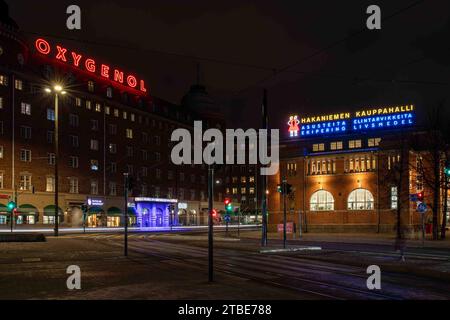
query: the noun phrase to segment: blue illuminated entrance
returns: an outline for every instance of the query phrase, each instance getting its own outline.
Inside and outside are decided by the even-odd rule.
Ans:
[[[171,224],[175,224],[171,217],[172,213],[170,207],[176,205],[177,201],[176,199],[149,198],[143,197],[136,197],[135,200],[135,206],[137,218],[137,226],[142,228],[163,227],[170,227]]]

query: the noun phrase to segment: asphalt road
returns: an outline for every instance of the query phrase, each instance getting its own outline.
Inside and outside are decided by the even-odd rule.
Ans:
[[[334,244],[319,252],[312,251],[260,253],[257,240],[216,237],[214,255],[215,282],[207,284],[207,247],[206,236],[200,234],[160,235],[145,233],[131,234],[129,238],[129,257],[123,257],[123,236],[115,234],[66,235],[58,239],[49,237],[47,243],[0,243],[0,288],[0,299],[15,299],[166,299],[331,299],[335,300],[358,299],[387,299],[391,300],[406,299],[450,299],[450,287],[446,281],[402,272],[385,272],[382,267],[381,290],[368,290],[366,283],[368,276],[366,269],[372,258],[393,263],[393,258],[382,253],[384,248],[376,247],[378,256],[364,254],[364,259],[359,258],[358,252],[368,248]],[[68,265],[79,265],[82,272],[82,290],[68,290],[65,283],[68,276],[65,271]],[[279,247],[279,243],[272,241],[274,247]]]

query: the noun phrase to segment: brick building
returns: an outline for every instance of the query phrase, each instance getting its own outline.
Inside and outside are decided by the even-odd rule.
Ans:
[[[287,221],[299,225],[299,220],[303,230],[331,232],[394,232],[400,211],[401,226],[410,230],[419,230],[422,224],[422,215],[417,210],[417,203],[410,200],[410,195],[423,192],[428,209],[424,216],[426,224],[431,222],[431,208],[434,204],[433,191],[424,181],[424,176],[432,176],[432,165],[423,132],[416,127],[415,111],[413,106],[382,108],[372,111],[355,112],[354,117],[349,113],[312,117],[300,119],[292,117],[290,121],[290,136],[280,144],[280,170],[277,175],[269,177],[269,222],[271,230],[276,230],[276,225],[283,222],[283,197],[277,190],[277,186],[282,183],[283,176],[292,187],[293,192],[287,196]],[[444,187],[439,192],[439,224],[444,210]],[[438,170],[442,173],[445,161],[441,161]]]
[[[124,172],[133,176],[134,187],[130,196],[129,212],[131,224],[144,227],[166,226],[170,224],[186,225],[205,224],[207,220],[207,167],[203,165],[173,165],[170,160],[171,134],[175,128],[185,128],[192,131],[194,120],[202,120],[204,127],[225,128],[225,122],[218,108],[208,96],[204,87],[193,85],[179,106],[150,95],[144,77],[124,73],[122,68],[103,64],[100,59],[89,57],[89,52],[39,37],[27,38],[20,33],[17,25],[8,15],[7,5],[1,0],[2,12],[0,27],[0,193],[4,198],[0,202],[0,226],[10,223],[6,203],[16,199],[18,207],[14,221],[15,225],[54,225],[55,156],[54,151],[55,103],[54,94],[45,93],[44,89],[59,83],[68,94],[59,95],[59,213],[61,226],[72,227],[82,225],[81,205],[88,204],[87,225],[91,227],[108,226],[113,227],[123,225],[124,191]],[[222,206],[223,185],[218,184],[215,190],[215,206]],[[176,213],[171,204],[175,204],[180,209]]]

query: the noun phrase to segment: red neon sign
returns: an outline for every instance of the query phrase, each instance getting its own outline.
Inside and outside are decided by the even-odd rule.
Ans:
[[[70,51],[70,55],[68,49],[60,45],[57,45],[53,48],[47,40],[40,38],[35,41],[35,47],[38,53],[47,56],[52,56],[52,49],[57,48],[53,51],[54,57],[56,60],[70,64],[75,67],[94,74],[98,72],[100,77],[101,77],[115,83],[126,86],[132,89],[142,91],[140,92],[146,93],[145,81],[141,79],[138,79],[132,74],[125,75],[124,72],[116,68],[112,68],[108,65],[104,64],[98,64],[95,59],[89,58],[85,58],[80,54],[74,51]],[[67,60],[69,56],[70,61]]]

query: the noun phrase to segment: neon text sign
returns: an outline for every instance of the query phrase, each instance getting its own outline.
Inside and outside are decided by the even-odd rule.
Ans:
[[[300,136],[305,137],[312,136],[342,134],[352,132],[362,132],[370,130],[393,129],[402,127],[413,126],[415,123],[415,110],[413,105],[382,108],[374,108],[355,112],[353,117],[348,113],[342,113],[303,118],[299,121],[301,124],[300,128],[294,128],[297,122],[292,121],[299,118],[296,116],[290,116],[288,123],[289,127],[289,133],[290,137],[297,137],[295,129],[299,130]]]
[[[35,49],[41,54],[45,56],[51,56],[58,61],[69,64],[74,67],[96,75],[98,77],[129,88],[140,91],[142,93],[146,93],[147,91],[144,80],[138,78],[132,74],[126,74],[121,70],[117,68],[113,68],[106,64],[100,63],[91,57],[87,57],[76,51],[70,51],[66,48],[60,45],[52,47],[47,40],[40,38],[35,41]]]

